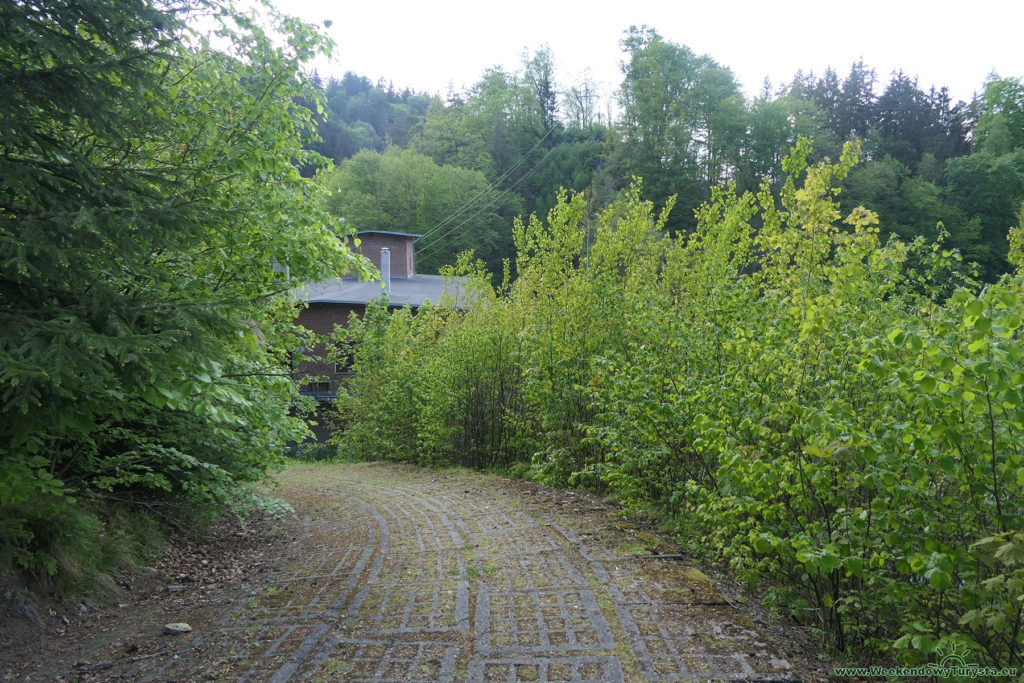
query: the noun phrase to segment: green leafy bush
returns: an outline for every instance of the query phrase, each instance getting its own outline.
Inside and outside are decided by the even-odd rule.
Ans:
[[[282,461],[283,445],[306,434],[302,422],[292,414],[298,391],[284,371],[289,353],[306,342],[293,330],[294,307],[273,262],[287,263],[296,279],[322,279],[362,265],[341,244],[331,219],[314,208],[315,185],[301,178],[296,165],[317,161],[301,147],[310,112],[297,103],[314,92],[301,75],[300,65],[327,46],[314,28],[268,11],[266,30],[256,18],[217,2],[160,3],[99,0],[71,3],[44,0],[37,3],[6,3],[0,10],[5,39],[0,46],[1,117],[4,123],[0,157],[0,571],[54,572],[75,562],[67,552],[72,540],[92,532],[109,504],[118,503],[179,519],[198,511],[240,510],[263,499],[253,486]],[[209,13],[216,36],[198,36],[186,27],[195,12]]]
[[[704,535],[703,543],[752,579],[769,578],[773,604],[815,624],[836,650],[887,654],[911,662],[928,661],[938,649],[971,648],[980,664],[1018,666],[1024,649],[1021,487],[1024,483],[1024,346],[1021,339],[1022,272],[978,291],[956,253],[939,244],[879,242],[878,216],[861,207],[841,217],[834,188],[857,162],[858,146],[847,144],[839,161],[809,165],[810,144],[801,140],[783,164],[789,176],[777,196],[766,182],[756,195],[720,187],[699,211],[694,233],[665,235],[666,212],[642,200],[639,183],[593,221],[582,198],[563,196],[544,222],[534,218],[515,227],[519,280],[463,313],[443,309],[371,319],[378,335],[365,341],[356,357],[389,359],[361,366],[359,383],[375,391],[355,394],[343,411],[353,419],[340,442],[380,425],[381,414],[358,417],[372,395],[396,419],[386,427],[405,436],[398,451],[407,462],[509,467],[552,484],[587,486],[614,494],[631,507],[655,509]],[[517,448],[510,452],[476,435],[497,421]],[[473,392],[496,382],[499,368],[516,386],[492,395]],[[1020,263],[1020,230],[1011,233],[1011,251]],[[364,457],[378,456],[370,437],[362,442]]]

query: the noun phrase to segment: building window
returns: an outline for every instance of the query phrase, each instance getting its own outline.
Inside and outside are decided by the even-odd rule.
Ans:
[[[317,382],[310,382],[306,384],[302,391],[304,393],[315,395],[331,394],[331,383],[328,381],[319,381]]]

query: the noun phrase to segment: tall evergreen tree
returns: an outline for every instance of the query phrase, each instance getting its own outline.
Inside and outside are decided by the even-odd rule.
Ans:
[[[854,137],[864,139],[876,115],[874,110],[876,98],[874,91],[876,76],[873,69],[868,69],[860,59],[851,66],[850,72],[844,81],[838,107],[836,134],[838,139],[844,141]]]
[[[0,88],[0,330],[0,571],[16,567],[53,572],[74,547],[99,543],[99,509],[114,499],[143,507],[159,501],[168,515],[252,501],[250,486],[280,460],[285,441],[303,436],[303,423],[290,414],[298,391],[281,370],[287,353],[298,341],[290,326],[295,311],[273,262],[288,264],[297,278],[317,279],[361,265],[339,242],[333,221],[309,202],[316,188],[301,178],[296,164],[315,161],[301,146],[311,120],[300,102],[317,96],[299,69],[325,45],[314,28],[275,13],[268,28],[214,0],[170,5],[142,0],[41,0],[0,5]],[[221,19],[216,49],[185,29],[188,14],[199,11]]]

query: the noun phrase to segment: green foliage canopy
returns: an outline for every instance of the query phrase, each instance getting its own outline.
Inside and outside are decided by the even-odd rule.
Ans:
[[[626,57],[622,63],[623,81],[620,92],[622,147],[617,158],[626,177],[637,176],[645,178],[649,192],[659,202],[676,193],[684,206],[695,207],[704,199],[708,188],[732,176],[747,131],[745,104],[734,74],[705,55],[699,56],[686,47],[666,41],[652,29],[645,27],[631,27],[621,44]]]
[[[97,526],[92,506],[112,500],[147,505],[162,499],[172,516],[191,508],[252,502],[251,486],[272,467],[286,440],[301,437],[305,427],[289,413],[297,391],[282,369],[286,351],[300,342],[290,330],[294,311],[273,262],[289,265],[294,278],[317,279],[364,266],[339,241],[334,223],[314,206],[315,186],[301,178],[296,165],[316,161],[302,146],[309,112],[295,102],[316,97],[299,70],[303,62],[328,46],[313,28],[267,9],[266,23],[218,2],[166,3],[127,0],[7,2],[1,9],[0,81],[4,92],[0,110],[0,344],[0,566],[56,571],[55,554],[80,528]],[[196,36],[185,23],[195,13],[216,21],[215,36]]]
[[[460,251],[471,249],[493,269],[498,270],[512,247],[503,226],[518,207],[513,198],[492,187],[482,172],[446,165],[438,165],[429,157],[414,151],[392,147],[382,154],[364,149],[334,170],[322,173],[318,180],[326,192],[321,206],[330,214],[341,218],[354,230],[383,230],[420,234],[426,236],[418,246],[416,267],[419,272],[437,272],[439,265],[452,262]]]
[[[987,80],[981,103],[982,110],[977,125],[978,144],[983,150],[996,154],[1003,154],[1024,146],[1024,79],[1002,78],[994,75]]]
[[[635,186],[591,222],[583,196],[562,194],[546,219],[515,224],[518,280],[498,291],[488,289],[467,314],[441,309],[425,315],[378,315],[367,327],[373,342],[356,350],[359,377],[343,408],[356,418],[336,436],[343,454],[358,457],[395,457],[410,463],[507,467],[550,484],[586,486],[675,520],[700,550],[716,554],[750,579],[771,578],[773,605],[810,621],[833,648],[923,664],[939,649],[970,649],[984,666],[1019,666],[1024,648],[1024,534],[1024,451],[1024,351],[1021,309],[1024,234],[1019,227],[1009,234],[1016,273],[982,289],[972,282],[957,253],[936,242],[881,240],[879,215],[860,207],[840,213],[840,184],[851,178],[860,148],[849,142],[836,162],[811,163],[812,146],[800,139],[780,166],[787,175],[777,192],[767,178],[755,194],[719,186],[697,213],[697,228],[688,234],[666,232],[671,202],[660,211]],[[906,174],[904,165],[892,159],[871,172]],[[384,453],[372,446],[378,433],[389,442]]]

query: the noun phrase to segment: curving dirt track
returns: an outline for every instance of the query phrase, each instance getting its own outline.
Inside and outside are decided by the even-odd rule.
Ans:
[[[175,652],[149,662],[142,680],[341,680],[379,683],[405,681],[558,681],[799,680],[793,668],[750,619],[723,598],[704,574],[665,552],[658,538],[624,522],[611,505],[538,486],[464,472],[439,472],[384,465],[335,465],[293,467],[282,476],[283,494],[299,512],[303,547],[288,563],[248,586],[248,595],[229,612],[196,631],[190,641],[175,641]]]

